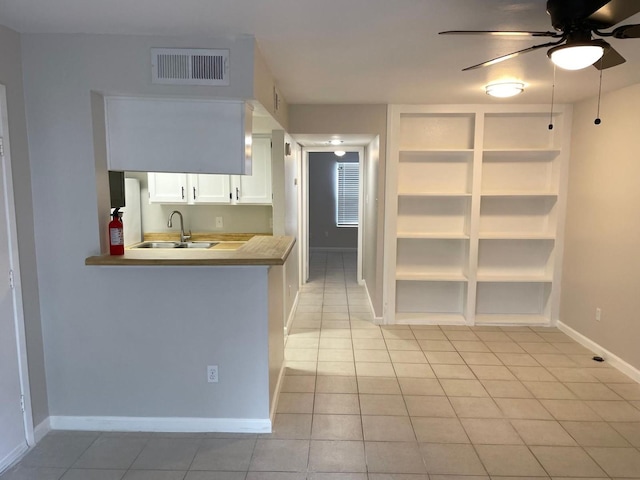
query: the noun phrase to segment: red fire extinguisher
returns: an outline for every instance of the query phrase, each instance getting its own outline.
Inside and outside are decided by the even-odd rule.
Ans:
[[[119,212],[119,208],[115,208],[112,214],[113,218],[109,224],[110,255],[124,255],[124,248],[123,225],[121,221]]]

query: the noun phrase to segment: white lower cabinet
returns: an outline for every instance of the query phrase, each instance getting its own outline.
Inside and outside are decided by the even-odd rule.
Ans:
[[[148,172],[149,202],[163,204],[237,204],[268,205],[272,204],[271,145],[270,137],[253,137],[253,144],[252,175],[225,175],[203,174],[166,173]]]

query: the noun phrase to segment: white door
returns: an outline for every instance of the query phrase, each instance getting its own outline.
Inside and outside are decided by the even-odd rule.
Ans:
[[[188,202],[187,179],[187,174],[177,173],[162,173],[148,172],[149,203],[182,203],[186,204]]]
[[[21,405],[22,391],[21,386],[16,316],[13,285],[9,222],[9,209],[8,184],[11,180],[7,174],[8,169],[2,146],[2,139],[0,136],[0,159],[2,163],[0,170],[0,183],[2,190],[0,197],[0,471],[27,448],[24,417]]]

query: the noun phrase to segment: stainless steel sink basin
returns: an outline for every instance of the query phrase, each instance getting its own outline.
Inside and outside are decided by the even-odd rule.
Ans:
[[[140,244],[133,247],[133,248],[156,249],[192,248],[201,249],[207,249],[217,244],[217,242],[187,242],[183,243],[177,242],[144,242]]]
[[[179,248],[180,243],[174,242],[144,242],[140,244],[133,247],[133,248],[156,249],[168,249]]]
[[[211,247],[217,245],[218,242],[188,242],[179,244],[177,248],[187,248],[206,249]]]

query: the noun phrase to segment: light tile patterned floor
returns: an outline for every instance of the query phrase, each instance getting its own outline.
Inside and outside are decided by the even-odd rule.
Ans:
[[[640,386],[615,369],[591,360],[592,354],[555,329],[531,328],[397,326],[380,328],[372,324],[365,291],[355,283],[355,254],[313,254],[310,267],[311,280],[302,290],[299,306],[286,347],[287,368],[272,435],[180,434],[136,434],[51,432],[20,464],[1,479],[174,480],[474,480],[515,477],[560,478],[640,478]]]

